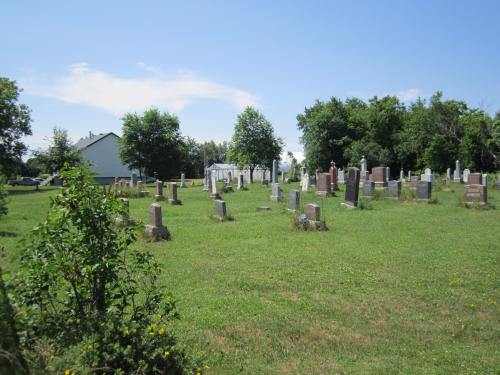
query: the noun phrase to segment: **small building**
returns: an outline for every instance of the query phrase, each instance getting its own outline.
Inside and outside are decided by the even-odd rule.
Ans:
[[[98,183],[105,184],[109,184],[113,182],[115,177],[129,179],[133,173],[139,173],[136,171],[130,170],[121,160],[119,156],[119,139],[121,138],[112,132],[94,135],[91,132],[88,137],[80,139],[75,146],[80,153],[84,161],[89,161],[93,164],[90,168],[92,172],[98,174],[94,178]]]

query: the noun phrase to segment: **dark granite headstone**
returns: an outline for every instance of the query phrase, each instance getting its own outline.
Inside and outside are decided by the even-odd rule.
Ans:
[[[419,200],[427,200],[431,199],[432,193],[432,183],[428,181],[418,181],[416,185],[416,198]]]
[[[396,180],[392,180],[388,182],[388,190],[389,198],[393,198],[397,199],[400,197],[401,189],[401,182]]]
[[[352,167],[348,169],[346,184],[344,205],[348,207],[354,208],[358,207],[359,187],[360,175],[360,171],[357,167]]]
[[[292,211],[294,211],[298,209],[300,202],[300,192],[296,190],[291,189],[289,190],[288,199],[288,209]]]

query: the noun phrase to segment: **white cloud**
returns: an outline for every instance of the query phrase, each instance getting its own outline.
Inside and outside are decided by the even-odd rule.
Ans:
[[[411,88],[403,91],[398,92],[396,95],[398,98],[404,102],[408,102],[415,101],[420,97],[425,97],[424,93],[420,90],[415,88]]]
[[[181,72],[172,77],[167,77],[158,68],[142,63],[136,64],[140,69],[153,73],[153,77],[136,79],[122,78],[108,73],[93,69],[86,63],[70,65],[70,73],[52,84],[27,84],[26,92],[34,95],[50,97],[70,103],[83,104],[99,108],[112,113],[118,117],[128,112],[141,112],[151,107],[156,107],[177,113],[190,105],[193,100],[198,98],[219,100],[227,102],[240,110],[249,105],[258,106],[258,98],[249,92],[197,77],[194,72]]]

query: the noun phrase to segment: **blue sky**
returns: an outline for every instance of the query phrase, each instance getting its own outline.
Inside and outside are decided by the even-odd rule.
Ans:
[[[0,49],[0,75],[15,79],[24,90],[20,99],[33,110],[33,135],[25,140],[31,148],[45,147],[53,126],[66,128],[74,141],[87,134],[112,131],[121,135],[121,116],[127,112],[141,112],[153,106],[179,115],[182,133],[202,141],[212,139],[219,142],[230,139],[237,115],[247,105],[255,105],[274,125],[276,134],[286,139],[286,151],[302,152],[295,117],[318,99],[355,96],[366,99],[374,95],[393,94],[408,102],[441,90],[446,98],[461,99],[492,114],[500,109],[500,1],[304,1],[300,2],[244,1],[24,1],[4,0],[0,8],[3,39]]]

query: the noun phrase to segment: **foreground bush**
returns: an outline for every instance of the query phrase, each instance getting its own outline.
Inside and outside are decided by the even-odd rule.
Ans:
[[[174,298],[157,285],[160,268],[150,253],[128,249],[136,239],[135,228],[116,226],[116,215],[125,213],[126,207],[111,192],[96,184],[90,176],[87,167],[80,166],[60,173],[66,184],[61,193],[53,198],[47,220],[34,229],[32,242],[23,255],[16,290],[16,303],[23,344],[38,367],[46,367],[40,372],[110,374],[134,373],[141,374],[175,374],[194,373],[198,367],[183,348],[178,345],[169,324],[177,315]]]

